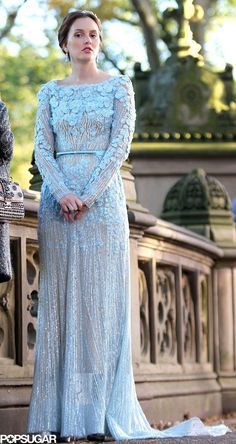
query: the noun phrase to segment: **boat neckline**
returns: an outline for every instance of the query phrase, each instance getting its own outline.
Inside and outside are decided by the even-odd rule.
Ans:
[[[55,83],[57,87],[65,88],[76,87],[91,86],[100,85],[110,81],[115,78],[117,78],[120,76],[110,76],[110,77],[100,82],[92,83],[86,83],[66,85],[67,84],[60,84],[59,85],[58,80],[54,80],[54,84]]]

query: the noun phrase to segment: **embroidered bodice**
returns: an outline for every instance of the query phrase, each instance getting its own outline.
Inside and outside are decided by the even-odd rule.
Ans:
[[[44,181],[58,202],[65,195],[73,191],[90,207],[103,192],[122,164],[128,157],[134,129],[135,117],[134,94],[131,81],[127,75],[117,75],[99,83],[61,86],[55,79],[42,86],[38,94],[39,104],[37,113],[35,133],[35,155],[36,163],[42,175]],[[66,155],[64,151],[71,152],[79,152],[75,155],[71,154]],[[88,151],[88,154],[79,154],[80,151]],[[54,159],[57,152],[58,157]],[[62,151],[64,155],[59,155]]]

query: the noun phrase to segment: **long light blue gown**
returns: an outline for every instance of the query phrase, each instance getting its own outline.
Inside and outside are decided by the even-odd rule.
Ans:
[[[43,178],[39,213],[40,283],[34,379],[28,418],[28,432],[58,432],[62,436],[75,436],[80,438],[93,433],[111,434],[116,440],[200,435],[204,434],[221,435],[229,430],[224,425],[208,428],[197,418],[193,418],[165,431],[160,431],[150,427],[137,399],[133,376],[131,356],[129,239],[129,228],[124,190],[120,170],[123,161],[128,158],[135,122],[134,94],[130,78],[125,75],[118,75],[96,84],[64,86],[53,80],[42,86],[38,96],[39,100],[35,133],[35,159]],[[81,219],[74,223],[66,222],[60,214],[59,198],[72,191],[89,206]]]

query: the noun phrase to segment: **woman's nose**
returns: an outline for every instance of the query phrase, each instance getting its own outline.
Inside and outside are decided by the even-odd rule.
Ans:
[[[85,35],[84,40],[86,43],[89,42],[91,42],[91,37],[89,35]]]

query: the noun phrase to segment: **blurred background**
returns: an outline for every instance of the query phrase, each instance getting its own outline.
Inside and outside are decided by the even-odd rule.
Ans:
[[[168,31],[163,20],[162,12],[167,8],[176,8],[178,2],[171,0],[92,0],[88,1],[52,0],[1,0],[0,5],[0,94],[2,99],[7,105],[15,138],[14,158],[12,163],[11,170],[14,179],[19,181],[22,187],[28,188],[30,176],[28,169],[30,165],[33,147],[34,122],[37,103],[36,95],[41,84],[53,79],[62,79],[67,75],[70,68],[59,48],[57,42],[57,30],[62,18],[70,11],[74,9],[91,9],[99,16],[103,23],[104,44],[99,61],[100,68],[108,71],[113,74],[119,73],[127,73],[132,79],[133,73],[133,66],[136,61],[140,62],[143,70],[157,70],[170,55],[167,40],[168,36],[177,32],[176,21],[168,21]],[[198,0],[197,3],[204,7],[205,13],[204,20],[191,24],[195,40],[203,46],[201,52],[204,56],[206,61],[217,69],[223,68],[227,62],[235,66],[236,62],[235,42],[236,6],[236,0]]]

